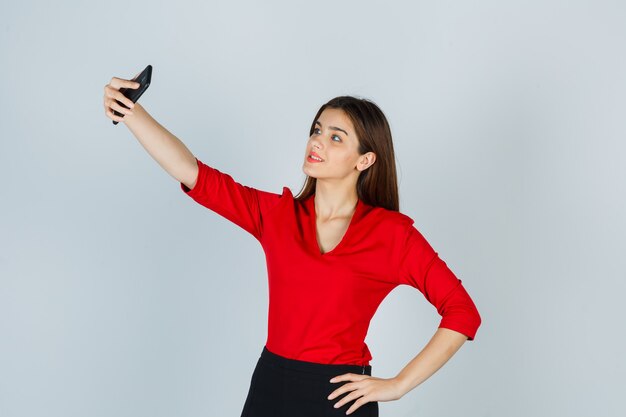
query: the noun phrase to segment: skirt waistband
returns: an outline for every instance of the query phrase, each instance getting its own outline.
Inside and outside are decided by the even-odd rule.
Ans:
[[[371,375],[372,366],[368,365],[332,364],[325,364],[292,359],[281,356],[270,351],[264,345],[259,361],[281,367],[298,371],[308,372],[328,376],[336,376],[345,373],[353,373]]]

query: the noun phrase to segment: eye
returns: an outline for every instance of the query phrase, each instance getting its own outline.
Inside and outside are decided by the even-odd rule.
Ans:
[[[338,135],[333,135],[332,134],[331,139],[335,138],[339,139],[335,142],[342,142],[341,137]],[[313,134],[317,134],[321,133],[319,128],[315,127],[313,132],[315,133]]]

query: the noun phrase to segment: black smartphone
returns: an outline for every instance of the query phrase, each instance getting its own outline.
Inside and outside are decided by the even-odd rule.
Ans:
[[[148,65],[143,71],[134,78],[132,80],[140,83],[140,85],[137,89],[129,88],[124,87],[119,90],[123,95],[129,99],[134,103],[138,102],[137,101],[146,90],[149,86],[151,81],[152,67],[151,65]],[[124,115],[113,109],[113,113],[117,116],[124,117]],[[129,108],[126,105],[117,100],[116,100],[118,104],[125,108]],[[117,125],[119,121],[113,121],[113,125]]]

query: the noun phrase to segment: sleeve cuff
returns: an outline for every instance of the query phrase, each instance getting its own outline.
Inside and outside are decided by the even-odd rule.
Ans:
[[[198,172],[195,185],[193,189],[188,188],[184,183],[180,182],[180,187],[182,191],[186,194],[191,197],[195,197],[198,192],[200,188],[200,184],[203,177],[203,169],[201,161],[196,158],[196,162],[198,167]]]
[[[468,339],[468,341],[473,341],[477,332],[477,331],[481,324],[481,320],[478,315],[475,322],[468,322],[462,323],[458,321],[452,321],[444,317],[441,321],[438,327],[441,328],[446,328],[464,334]]]

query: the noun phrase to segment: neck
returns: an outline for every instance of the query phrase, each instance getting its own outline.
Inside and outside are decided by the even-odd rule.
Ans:
[[[331,220],[335,218],[341,218],[350,217],[355,210],[358,202],[358,196],[355,185],[346,186],[345,184],[332,183],[318,179],[316,182],[314,202],[318,220]]]

